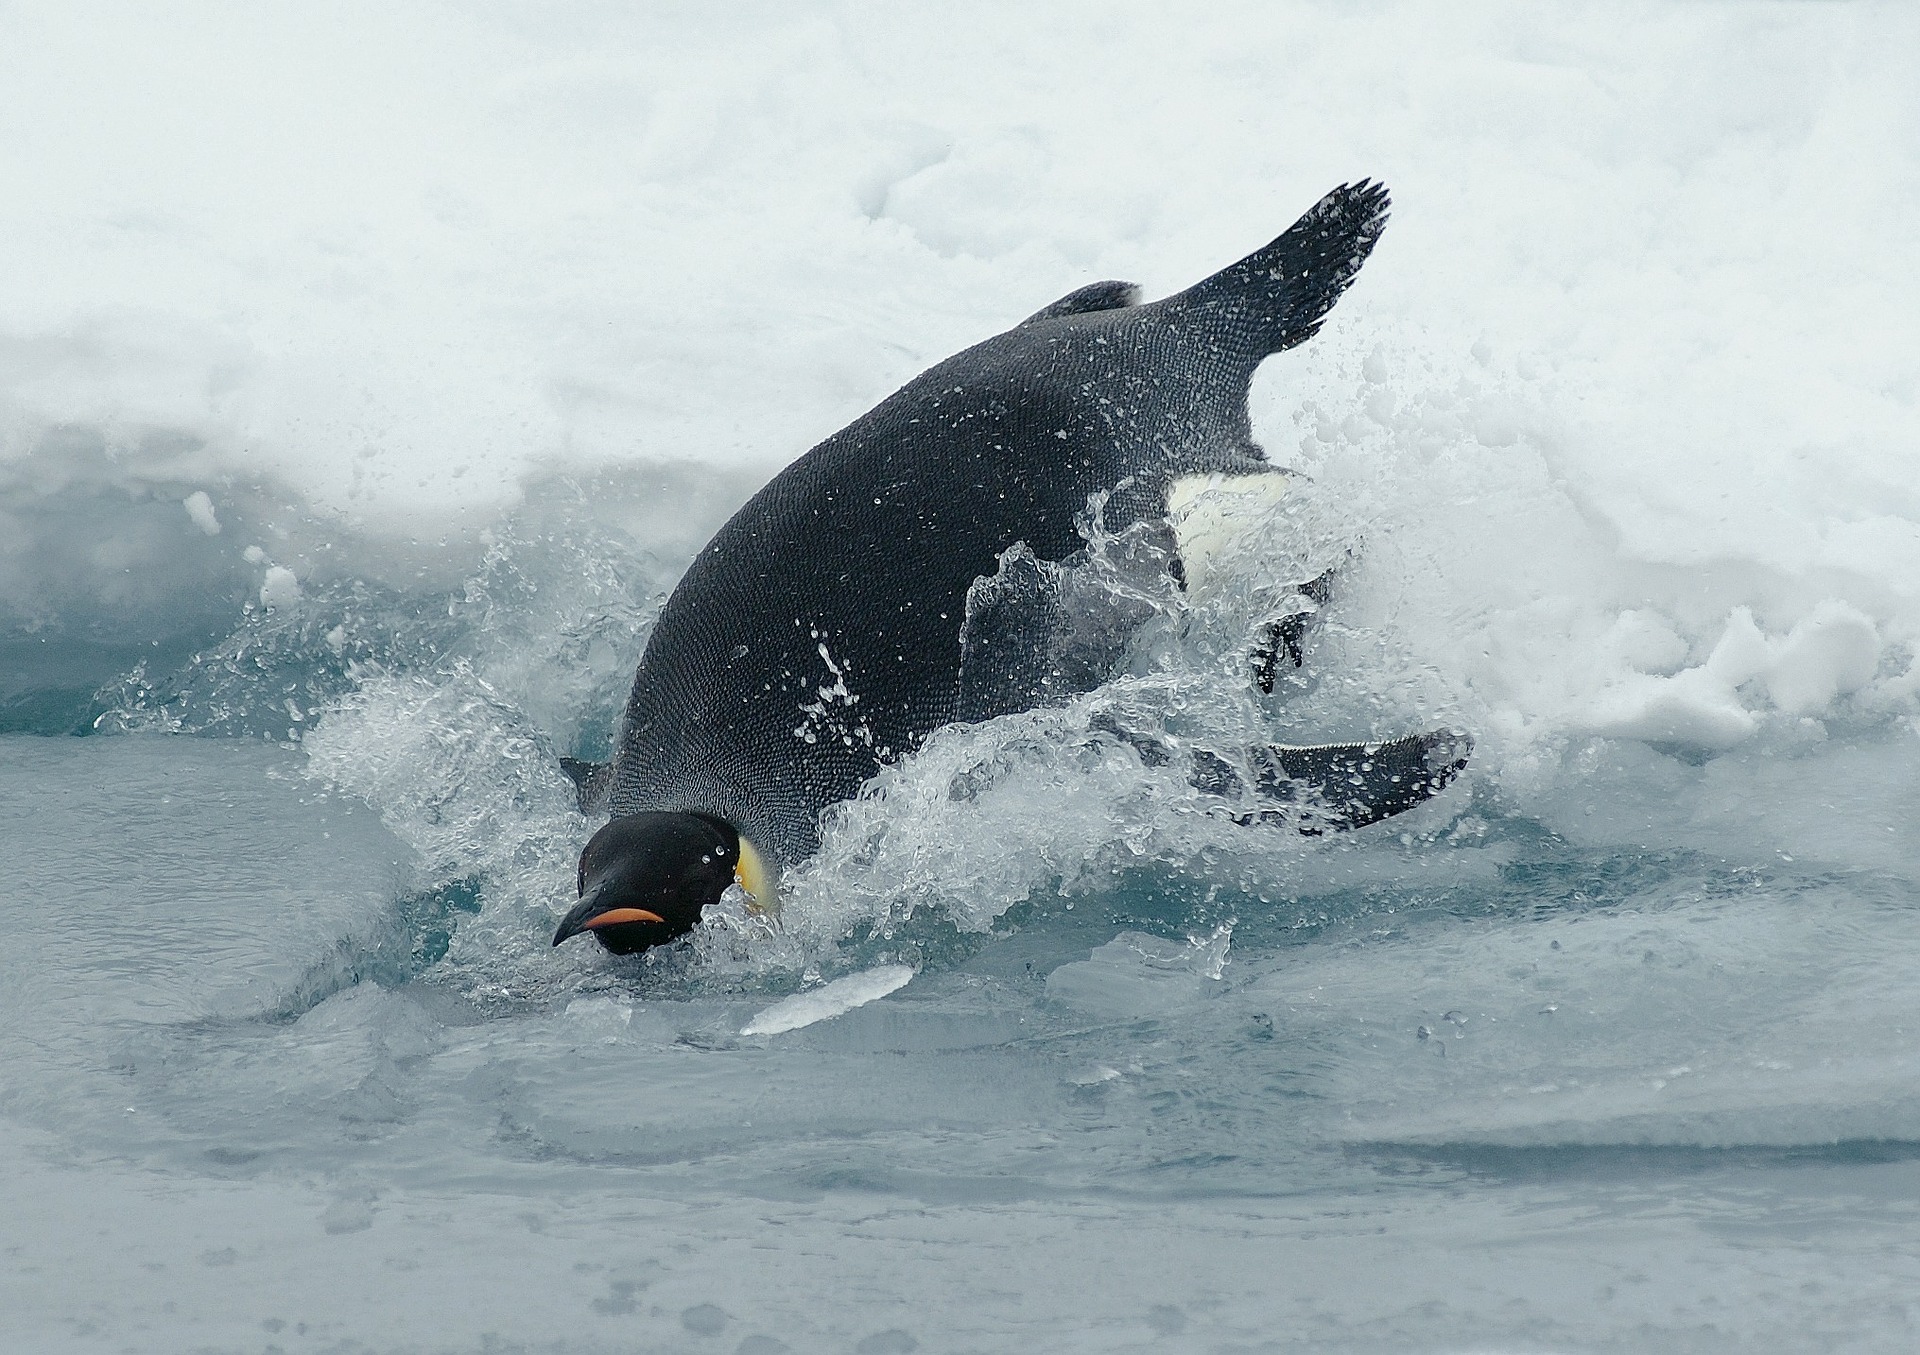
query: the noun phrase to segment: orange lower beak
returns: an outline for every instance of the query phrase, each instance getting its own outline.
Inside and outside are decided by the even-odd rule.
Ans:
[[[583,929],[594,930],[611,925],[646,922],[661,923],[666,919],[655,913],[647,910],[635,908],[615,908],[599,914],[582,924]]]

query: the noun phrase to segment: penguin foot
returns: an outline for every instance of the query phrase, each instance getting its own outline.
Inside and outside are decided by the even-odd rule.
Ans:
[[[561,770],[575,786],[577,807],[582,814],[591,816],[605,806],[611,782],[612,763],[598,763],[562,756],[558,759]]]
[[[1298,587],[1297,592],[1312,604],[1312,608],[1293,613],[1266,626],[1262,643],[1256,646],[1252,658],[1252,676],[1261,693],[1270,695],[1280,674],[1287,668],[1297,670],[1304,666],[1304,642],[1307,631],[1318,611],[1331,601],[1336,570],[1330,569],[1318,577]]]

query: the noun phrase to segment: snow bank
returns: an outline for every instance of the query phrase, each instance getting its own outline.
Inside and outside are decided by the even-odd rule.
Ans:
[[[14,12],[0,71],[0,245],[18,262],[0,277],[0,623],[8,635],[82,634],[183,644],[219,634],[245,604],[286,615],[339,577],[458,586],[522,497],[567,478],[653,486],[628,522],[672,564],[754,483],[931,362],[1092,278],[1128,276],[1163,294],[1266,240],[1333,182],[1371,173],[1394,188],[1394,227],[1323,337],[1262,373],[1255,425],[1275,457],[1315,476],[1308,507],[1360,547],[1322,663],[1369,674],[1366,692],[1288,708],[1302,730],[1371,732],[1431,712],[1481,733],[1481,766],[1523,792],[1593,738],[1632,739],[1706,756],[1807,719],[1844,725],[1913,716],[1920,606],[1920,282],[1906,257],[1920,214],[1919,106],[1906,65],[1920,19],[1896,7],[1625,6],[1547,16],[1526,5],[1229,5],[1196,22],[1145,9],[977,7],[942,16],[835,5],[722,17],[583,3],[540,16],[371,4],[301,16],[191,5],[114,16],[48,5]]]

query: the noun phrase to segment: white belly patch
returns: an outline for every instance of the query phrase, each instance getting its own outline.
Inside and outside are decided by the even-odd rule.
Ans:
[[[1181,477],[1173,481],[1167,492],[1168,520],[1173,530],[1189,596],[1210,592],[1228,570],[1227,562],[1241,545],[1268,523],[1289,490],[1290,475],[1277,470],[1244,474],[1214,473]]]

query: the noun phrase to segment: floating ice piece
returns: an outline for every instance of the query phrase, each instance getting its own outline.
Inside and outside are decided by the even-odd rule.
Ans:
[[[882,998],[906,985],[914,977],[915,969],[905,965],[886,965],[833,981],[819,988],[783,999],[756,1014],[741,1030],[742,1035],[773,1035],[797,1029],[838,1016],[850,1010]]]
[[[301,589],[295,574],[284,566],[272,565],[267,569],[260,592],[260,600],[263,607],[270,609],[290,607],[301,599]]]
[[[183,505],[192,523],[207,536],[217,536],[222,529],[210,496],[203,490],[197,490],[183,500]]]
[[[1093,951],[1087,960],[1071,962],[1051,971],[1046,980],[1047,995],[1091,1014],[1122,1019],[1163,1016],[1205,1001],[1218,991],[1228,960],[1233,925],[1222,924],[1207,938],[1191,937],[1184,943],[1128,930]]]

